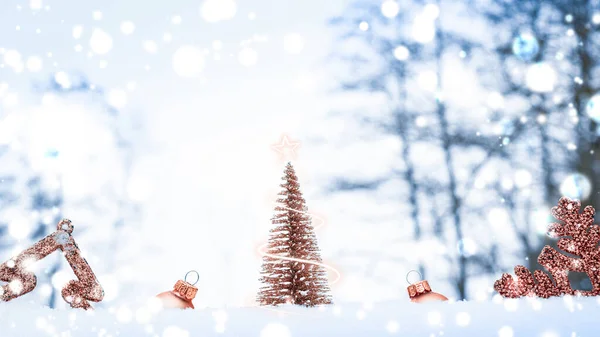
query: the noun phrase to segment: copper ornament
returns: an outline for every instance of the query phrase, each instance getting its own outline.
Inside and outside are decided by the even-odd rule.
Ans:
[[[0,286],[0,301],[9,301],[30,292],[37,286],[37,276],[27,269],[32,264],[46,257],[55,251],[60,249],[67,260],[78,280],[70,280],[61,292],[63,298],[73,308],[79,308],[88,309],[92,308],[88,301],[99,302],[104,298],[104,291],[86,260],[82,257],[79,249],[71,234],[74,228],[69,219],[63,219],[58,223],[56,231],[42,239],[15,257],[0,265],[0,280],[9,284]]]
[[[199,273],[195,271],[189,271],[184,278],[184,280],[178,280],[175,284],[173,290],[160,293],[156,297],[160,299],[162,304],[163,308],[194,309],[192,301],[195,297],[198,291],[198,288],[194,286],[199,280]],[[197,279],[193,284],[187,283],[187,278],[190,273],[196,273]]]
[[[546,269],[549,274],[539,270],[532,272],[524,266],[518,265],[514,268],[516,279],[508,274],[503,274],[494,284],[494,289],[502,296],[506,298],[517,298],[527,296],[533,296],[543,298],[555,297],[564,295],[579,296],[600,296],[600,251],[597,246],[600,239],[600,226],[594,223],[595,209],[591,206],[586,206],[581,213],[581,202],[564,197],[559,200],[559,204],[551,209],[553,216],[561,223],[553,223],[548,226],[548,234],[554,238],[558,238],[557,246],[560,251],[550,246],[545,246],[538,257],[538,263]],[[588,291],[573,289],[568,278],[570,272],[586,273],[590,279],[593,289]]]
[[[417,271],[413,270],[408,273],[406,278],[408,285],[407,289],[411,302],[420,303],[428,302],[433,301],[446,301],[449,299],[440,293],[433,292],[427,280],[421,280],[415,283],[411,284],[408,279],[408,275],[413,272],[419,273],[420,278],[422,278],[421,274]]]

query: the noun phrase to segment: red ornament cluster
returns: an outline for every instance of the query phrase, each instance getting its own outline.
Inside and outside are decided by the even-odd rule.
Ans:
[[[495,282],[494,288],[501,296],[509,298],[516,298],[524,296],[534,296],[545,298],[554,296],[567,295],[596,296],[600,294],[600,250],[597,245],[600,240],[600,226],[593,223],[595,211],[593,207],[588,206],[580,213],[581,202],[562,197],[559,202],[558,206],[553,207],[551,211],[554,217],[563,222],[549,224],[548,234],[553,237],[560,238],[557,245],[559,249],[578,258],[570,257],[549,246],[544,247],[538,258],[538,263],[548,270],[554,281],[545,273],[539,270],[534,271],[533,275],[526,267],[519,265],[514,268],[517,280],[507,274],[503,274],[501,278]],[[572,290],[568,277],[569,271],[574,272],[584,272],[589,276],[593,289],[589,291]]]

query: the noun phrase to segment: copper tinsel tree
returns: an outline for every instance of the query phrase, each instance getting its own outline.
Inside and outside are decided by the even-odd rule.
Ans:
[[[258,302],[262,305],[277,305],[287,303],[306,306],[312,306],[332,303],[325,271],[323,267],[307,262],[293,261],[297,260],[305,260],[318,263],[322,262],[319,251],[316,237],[306,205],[299,188],[298,180],[292,165],[288,163],[285,169],[285,175],[281,178],[284,182],[280,185],[283,189],[280,193],[272,222],[275,226],[270,232],[270,236],[267,247],[267,254],[279,256],[283,258],[277,258],[270,256],[263,257],[262,276],[260,280],[264,285],[260,290],[257,297]]]

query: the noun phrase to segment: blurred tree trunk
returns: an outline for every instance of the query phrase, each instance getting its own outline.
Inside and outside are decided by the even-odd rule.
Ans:
[[[546,94],[533,92],[519,83],[512,82],[511,76],[512,66],[505,65],[502,70],[504,79],[509,82],[508,90],[504,92],[504,96],[521,95],[531,102],[536,95],[540,95],[542,99],[532,105],[529,111],[524,111],[524,115],[528,116],[537,132],[539,143],[539,179],[541,183],[537,190],[542,196],[544,210],[549,214],[550,208],[556,204],[559,198],[558,186],[553,176],[557,170],[552,159],[552,145],[555,140],[550,133],[548,121],[552,112],[548,102],[552,102],[552,98]],[[524,1],[498,2],[502,9],[499,14],[495,12],[485,13],[491,22],[499,22],[504,24],[500,27],[512,27],[510,23],[514,21],[514,14],[525,14],[526,22],[513,30],[513,39],[524,31],[529,32],[539,41],[539,51],[531,61],[532,63],[542,62],[549,51],[547,50],[549,37],[548,33],[539,29],[540,23],[540,14],[543,3],[536,0],[526,0]],[[514,228],[521,244],[523,252],[527,260],[526,266],[532,270],[544,268],[536,262],[543,246],[554,244],[548,236],[544,236],[537,240],[538,235],[537,228],[531,227],[531,217],[529,213],[532,209],[530,200],[524,218],[525,228]],[[512,47],[512,41],[507,45],[500,46],[499,54],[504,64],[515,56]],[[518,221],[519,217],[515,214],[521,209],[515,195],[505,197],[510,198],[509,207],[513,221]],[[546,117],[543,121],[537,118],[541,116]],[[531,133],[523,133],[527,136],[533,137]],[[488,8],[481,8],[484,13]]]
[[[414,144],[420,136],[415,126],[416,113],[408,108],[408,68],[406,60],[402,61],[388,56],[393,55],[394,46],[402,45],[411,48],[411,41],[402,34],[402,26],[406,22],[400,18],[401,14],[392,20],[381,15],[380,4],[367,1],[358,1],[349,6],[347,16],[338,17],[331,21],[334,26],[344,26],[344,29],[349,29],[341,38],[343,42],[355,38],[356,23],[368,18],[374,28],[376,23],[387,27],[392,26],[399,35],[394,37],[382,35],[373,28],[361,33],[359,38],[377,53],[377,58],[368,62],[381,62],[384,66],[372,74],[350,77],[341,81],[340,86],[346,92],[367,92],[385,95],[389,108],[389,114],[383,118],[375,119],[366,114],[360,117],[371,125],[376,125],[378,129],[400,139],[400,150],[398,154],[404,167],[400,170],[394,170],[394,174],[363,181],[343,178],[337,179],[335,188],[337,192],[363,190],[376,190],[383,182],[399,180],[408,187],[402,190],[398,199],[393,201],[407,208],[412,227],[412,241],[417,242],[421,241],[425,235],[420,216],[422,206],[419,201],[420,183],[416,175],[418,169],[413,150]],[[418,270],[423,277],[426,271],[421,258],[418,262],[411,258],[409,268]],[[351,57],[341,57],[352,64],[359,64],[365,61],[359,52]],[[377,264],[375,261],[367,270],[370,274]],[[406,222],[398,221],[403,228],[407,226]],[[406,263],[405,261],[394,258],[390,260]],[[351,9],[359,9],[356,13]]]
[[[598,191],[600,187],[600,179],[598,175],[600,163],[600,154],[598,150],[598,137],[596,136],[598,125],[595,121],[589,118],[586,112],[586,105],[595,92],[591,82],[596,63],[591,53],[592,45],[591,32],[591,20],[592,6],[589,0],[568,0],[561,6],[563,16],[572,15],[572,27],[577,43],[575,54],[578,67],[578,75],[582,81],[573,83],[573,99],[578,118],[576,143],[577,149],[576,163],[575,167],[578,172],[586,176],[591,184],[591,192],[587,200],[582,200],[584,204],[592,205],[596,210],[600,209],[600,195]],[[572,274],[570,279],[575,288],[584,290],[591,289],[591,283],[588,284],[589,279],[582,274]]]
[[[57,225],[62,218],[62,209],[64,200],[62,190],[54,191],[45,190],[42,186],[42,177],[34,177],[29,183],[29,188],[33,191],[31,206],[31,210],[40,214],[41,218],[38,222],[37,228],[32,234],[30,239],[34,243],[55,231]],[[57,299],[61,297],[60,290],[53,286],[52,281],[53,276],[62,268],[64,258],[62,253],[58,253],[55,261],[52,265],[46,272],[45,278],[51,287],[52,291],[48,299],[48,306],[51,308],[56,308]],[[43,215],[54,213],[55,208],[59,211],[46,223]]]
[[[550,213],[550,208],[554,206],[559,200],[559,194],[557,185],[553,178],[553,165],[551,159],[551,153],[550,146],[551,140],[548,134],[547,126],[542,123],[538,123],[540,136],[540,145],[541,151],[540,162],[542,173],[542,181],[545,206],[549,207],[548,210],[548,216]],[[535,269],[544,268],[536,261],[539,255],[543,246],[552,244],[552,240],[546,235],[544,235],[539,247],[536,247],[528,252],[528,263],[530,268]]]
[[[454,161],[453,159],[451,135],[449,125],[446,106],[442,98],[437,98],[436,113],[440,129],[440,139],[442,148],[444,152],[444,161],[448,182],[447,186],[450,202],[450,212],[453,225],[455,229],[456,242],[460,244],[463,240],[463,233],[460,200],[457,189],[457,180],[455,170],[453,165]],[[443,60],[446,43],[440,24],[440,18],[438,17],[435,22],[435,52],[437,77],[438,95],[443,89]],[[458,260],[458,274],[455,280],[455,284],[459,295],[459,300],[466,299],[467,265],[467,257],[459,251]],[[441,1],[437,0],[437,4],[440,9],[440,14],[443,13],[441,6]]]
[[[409,131],[414,127],[412,115],[408,113],[408,108],[406,103],[408,98],[406,80],[407,76],[406,71],[406,65],[402,63],[395,72],[395,78],[400,89],[398,99],[399,109],[395,111],[396,127],[396,132],[401,141],[401,158],[405,165],[405,169],[402,175],[403,180],[408,184],[408,195],[410,211],[410,215],[413,225],[413,239],[417,242],[421,241],[422,237],[422,228],[420,218],[420,206],[418,196],[419,190],[419,186],[415,176],[415,164],[411,158],[412,139]],[[422,277],[425,278],[425,269],[422,261],[419,257],[417,268]]]
[[[574,105],[579,119],[577,137],[577,171],[588,177],[592,185],[592,192],[586,202],[600,210],[600,197],[597,191],[600,186],[600,181],[598,177],[598,167],[600,164],[600,154],[598,150],[598,144],[596,135],[597,123],[588,117],[586,113],[586,105],[588,101],[594,93],[591,82],[592,76],[592,72],[596,65],[590,51],[592,44],[590,37],[591,29],[590,18],[590,1],[586,0],[570,0],[562,6],[563,11],[563,15],[573,15],[573,29],[577,40],[576,55],[579,68],[579,76],[582,80],[581,84],[574,83],[573,88]]]

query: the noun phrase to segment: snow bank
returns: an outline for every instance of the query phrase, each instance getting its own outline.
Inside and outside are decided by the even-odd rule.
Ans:
[[[471,336],[484,337],[597,337],[600,313],[600,298],[569,298],[537,300],[523,299],[506,301],[415,304],[402,301],[382,303],[372,305],[342,304],[319,309],[284,307],[277,309],[285,312],[274,311],[261,308],[200,309],[183,311],[173,310],[152,313],[144,308],[139,309],[122,307],[114,310],[97,309],[94,313],[77,310],[53,310],[22,302],[0,303],[0,337],[58,336],[63,337],[96,336],[100,337],[121,336],[131,337],[142,336],[177,337],[211,336],[260,337],[286,337],[355,336],[376,337],[381,336],[428,337],[432,336],[459,337]]]

